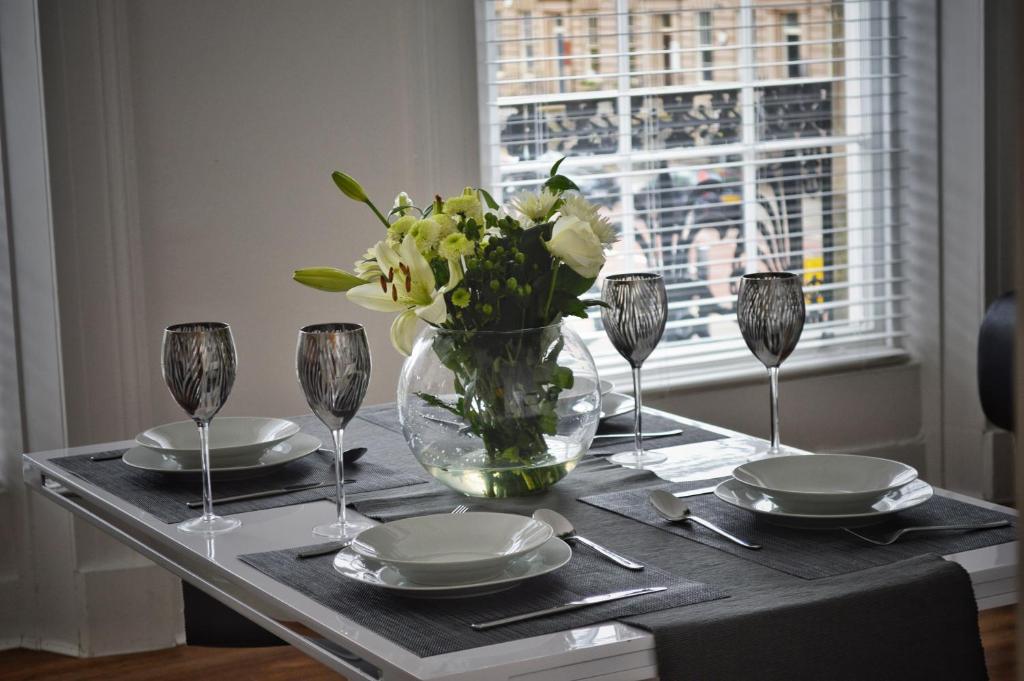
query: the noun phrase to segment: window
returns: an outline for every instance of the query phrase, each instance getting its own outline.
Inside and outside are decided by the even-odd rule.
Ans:
[[[792,12],[787,12],[784,16],[783,28],[786,48],[787,75],[791,78],[798,78],[804,75],[800,56],[801,34],[801,30],[799,18],[799,14]]]
[[[701,11],[698,13],[699,21],[699,32],[700,44],[703,49],[701,50],[702,76],[704,80],[712,80],[713,50],[711,49],[713,40],[712,35],[712,13],[709,11]]]
[[[901,355],[903,299],[898,173],[900,158],[895,120],[897,83],[894,22],[885,0],[586,0],[479,0],[486,85],[481,91],[484,184],[506,199],[518,190],[538,187],[554,159],[567,155],[561,171],[571,175],[617,226],[621,235],[605,272],[648,270],[662,272],[669,292],[669,321],[662,343],[645,365],[653,369],[644,383],[669,385],[759,370],[737,330],[734,307],[738,276],[752,270],[791,270],[804,276],[808,318],[799,348],[790,362],[820,365]],[[606,339],[598,315],[578,323],[604,376],[625,381],[629,370]],[[534,10],[536,39],[513,31],[525,7]],[[536,46],[528,75],[517,52],[506,47],[524,42]]]
[[[527,11],[521,13],[521,18],[522,22],[521,33],[523,39],[521,43],[524,65],[524,70],[528,70],[533,59],[534,52],[533,37],[533,18],[531,12]]]
[[[588,33],[589,53],[591,56],[591,71],[596,73],[600,67],[600,52],[598,32],[599,32],[599,17],[591,15],[588,19]]]

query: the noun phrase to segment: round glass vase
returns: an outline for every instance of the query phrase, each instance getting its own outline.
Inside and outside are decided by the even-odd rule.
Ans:
[[[418,338],[400,376],[397,397],[400,420],[406,440],[416,458],[430,474],[448,486],[469,496],[495,498],[528,495],[546,490],[571,472],[587,451],[599,423],[600,403],[598,374],[593,359],[579,335],[562,322],[545,327],[504,332],[448,330],[428,327]]]

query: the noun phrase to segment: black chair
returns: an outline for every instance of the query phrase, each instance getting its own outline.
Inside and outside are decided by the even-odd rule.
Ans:
[[[978,385],[981,404],[986,417],[995,425],[1006,430],[1014,431],[1014,373],[1013,362],[1016,315],[1015,292],[1009,292],[996,299],[988,309],[980,329],[978,347]]]
[[[217,647],[260,647],[286,645],[285,642],[186,582],[182,582],[184,605],[186,644],[191,645]]]

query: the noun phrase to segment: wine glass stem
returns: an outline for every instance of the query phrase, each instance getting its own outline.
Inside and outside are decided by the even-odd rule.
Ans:
[[[779,410],[778,406],[779,396],[778,380],[779,370],[778,366],[768,368],[770,383],[770,407],[771,429],[771,452],[778,452],[780,447],[779,422]]]
[[[641,387],[640,366],[634,366],[632,370],[633,378],[635,402],[634,413],[634,451],[637,465],[639,466],[643,454],[642,443],[642,408]]]
[[[345,527],[347,521],[346,514],[346,505],[344,483],[344,471],[343,450],[342,446],[343,440],[343,429],[332,430],[335,452],[336,495],[336,507],[338,523],[340,526]]]
[[[201,461],[203,490],[203,521],[209,521],[214,517],[213,512],[209,446],[209,422],[197,420],[200,442]]]

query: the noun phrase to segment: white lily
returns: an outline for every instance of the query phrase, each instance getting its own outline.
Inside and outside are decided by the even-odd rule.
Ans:
[[[387,312],[399,312],[391,327],[391,342],[397,350],[406,355],[410,354],[417,330],[417,318],[438,326],[447,319],[447,311],[444,295],[448,287],[437,289],[434,274],[428,262],[417,249],[415,238],[411,235],[406,235],[397,249],[382,240],[373,248],[382,273],[379,281],[355,287],[347,291],[346,295],[353,302],[369,309]]]

